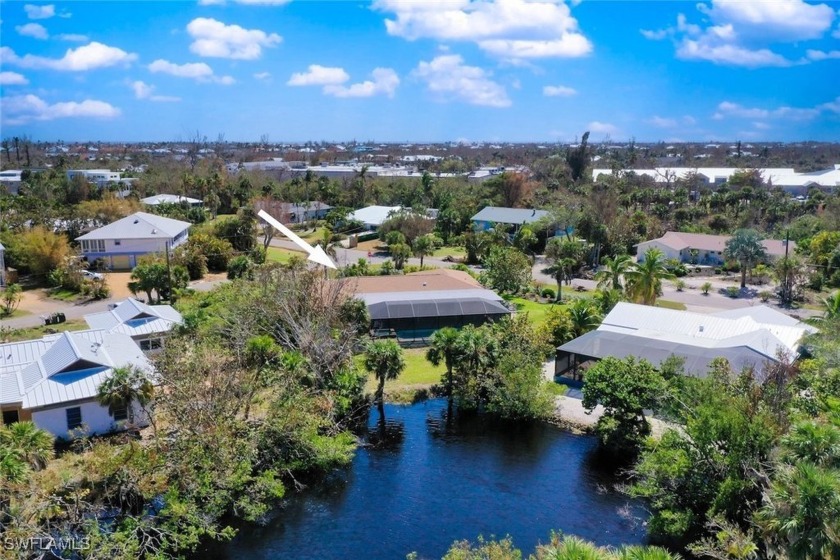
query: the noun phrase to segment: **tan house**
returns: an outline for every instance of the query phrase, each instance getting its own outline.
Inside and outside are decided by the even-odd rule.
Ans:
[[[644,253],[653,248],[657,248],[664,254],[666,259],[675,259],[685,264],[711,265],[715,266],[723,264],[725,260],[723,254],[727,242],[731,236],[676,232],[668,232],[660,238],[643,242],[637,245],[637,261],[644,262]],[[772,260],[785,255],[785,240],[769,240],[762,241],[768,256]],[[792,254],[796,246],[795,242],[790,241],[789,250]]]

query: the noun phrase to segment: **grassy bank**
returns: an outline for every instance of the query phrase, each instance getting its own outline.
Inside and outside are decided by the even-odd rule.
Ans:
[[[404,349],[404,355],[406,366],[398,379],[386,381],[385,390],[387,400],[395,402],[410,402],[416,391],[427,390],[440,382],[445,372],[444,365],[434,366],[425,359],[426,348]],[[375,393],[377,382],[373,375],[369,375],[365,392]],[[364,354],[360,354],[354,358],[359,368],[364,369]]]

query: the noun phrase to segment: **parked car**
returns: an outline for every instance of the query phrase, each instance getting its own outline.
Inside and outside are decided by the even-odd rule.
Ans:
[[[100,280],[104,279],[104,276],[100,273],[87,270],[83,270],[82,272],[83,276],[87,279],[94,280]]]

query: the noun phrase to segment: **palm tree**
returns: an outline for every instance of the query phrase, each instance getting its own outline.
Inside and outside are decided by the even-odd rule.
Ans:
[[[598,282],[597,288],[602,289],[606,289],[623,290],[621,279],[633,264],[632,258],[628,255],[619,255],[612,258],[606,256],[603,260],[604,268],[600,271],[596,273],[595,278]]]
[[[662,294],[662,280],[675,278],[675,276],[667,270],[663,253],[659,249],[653,248],[645,252],[643,260],[627,270],[624,276],[627,282],[626,290],[632,300],[645,305],[654,305],[657,297]]]
[[[378,381],[375,399],[382,413],[383,408],[384,388],[386,379],[396,379],[405,367],[405,362],[402,349],[396,341],[386,339],[369,341],[366,347],[364,364],[366,369],[375,375]]]
[[[97,398],[100,404],[109,407],[109,411],[112,415],[116,409],[126,407],[129,423],[133,425],[135,420],[133,404],[135,400],[140,406],[145,408],[152,398],[154,390],[151,382],[142,370],[132,366],[114,368],[112,375],[99,386]]]
[[[14,423],[8,426],[0,426],[0,447],[4,452],[0,459],[5,464],[14,462],[13,458],[27,467],[37,470],[43,469],[54,454],[54,437],[47,432],[38,428],[30,421]]]
[[[324,249],[325,253],[335,261],[337,261],[337,253],[336,248],[341,246],[338,241],[333,241],[333,232],[328,227],[324,226],[321,233],[321,238],[316,241],[316,245],[320,245]]]
[[[420,266],[422,269],[424,262],[424,257],[434,251],[434,237],[430,234],[416,237],[412,245],[412,249],[414,256],[419,257],[420,261]]]
[[[591,301],[583,299],[577,299],[567,308],[573,327],[575,337],[578,337],[597,328],[601,323],[602,317],[599,311]]]
[[[840,318],[840,289],[829,296],[821,299],[824,309],[824,313],[821,319],[823,321],[831,321]]]
[[[746,288],[746,274],[755,264],[767,257],[766,251],[762,243],[762,239],[757,231],[749,229],[742,229],[736,231],[734,235],[727,241],[724,251],[724,256],[729,259],[737,260],[741,268],[741,288]]]
[[[453,391],[453,369],[456,359],[457,344],[459,333],[455,328],[449,327],[445,327],[434,332],[430,338],[430,345],[425,356],[432,364],[436,366],[443,362],[446,368],[446,380],[447,396],[451,403]]]

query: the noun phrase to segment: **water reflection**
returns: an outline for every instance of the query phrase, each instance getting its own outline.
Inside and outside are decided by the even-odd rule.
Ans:
[[[518,546],[530,550],[554,529],[586,538],[602,545],[643,542],[644,532],[637,520],[645,515],[639,504],[613,491],[613,474],[592,454],[598,445],[594,438],[574,435],[540,424],[521,426],[489,421],[483,417],[448,411],[445,399],[407,406],[386,406],[384,418],[375,409],[369,417],[366,445],[359,450],[351,467],[333,474],[324,484],[315,485],[285,501],[282,509],[263,527],[244,526],[232,543],[210,547],[200,555],[204,559],[258,558],[381,559],[403,558],[413,550],[423,558],[440,558],[454,540],[510,534]]]

